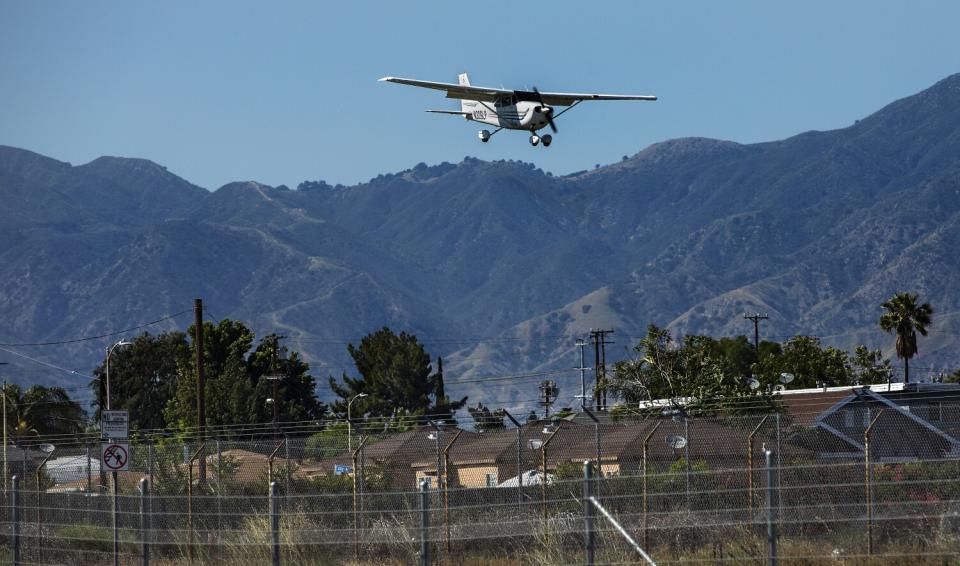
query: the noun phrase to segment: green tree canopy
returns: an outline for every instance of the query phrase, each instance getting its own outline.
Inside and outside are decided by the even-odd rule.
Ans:
[[[79,434],[84,430],[86,423],[85,413],[79,404],[71,399],[63,388],[34,385],[25,390],[15,384],[6,384],[3,395],[7,413],[7,435],[17,444],[32,442],[42,437]]]
[[[882,330],[896,334],[896,341],[895,345],[897,357],[904,360],[904,383],[909,383],[909,360],[918,353],[917,340],[917,331],[923,336],[927,335],[927,326],[931,323],[933,310],[929,303],[918,304],[918,295],[905,292],[900,292],[880,305],[885,311],[879,319],[879,324]]]
[[[458,401],[450,401],[438,385],[441,376],[433,373],[429,356],[415,336],[404,332],[397,334],[385,327],[362,338],[359,346],[348,345],[348,352],[353,359],[359,377],[351,377],[343,372],[341,385],[331,376],[329,380],[331,387],[340,400],[331,405],[335,413],[346,415],[348,402],[362,392],[366,397],[358,398],[351,408],[351,416],[385,417],[424,416],[442,420],[450,420],[454,412],[465,405],[466,397]]]
[[[204,322],[204,353],[206,420],[208,427],[232,426],[239,435],[242,431],[235,426],[270,423],[273,419],[273,403],[277,403],[278,423],[321,419],[326,413],[326,407],[316,398],[314,378],[308,374],[309,367],[296,352],[291,352],[281,344],[282,337],[272,334],[261,339],[253,351],[254,334],[240,322],[225,319],[217,324]],[[192,430],[197,423],[195,359],[189,355],[181,362],[183,368],[178,379],[173,397],[166,404],[163,413],[167,425],[184,430]],[[194,336],[192,326],[187,334]]]
[[[640,340],[634,349],[637,357],[633,360],[618,363],[615,367],[612,390],[629,404],[656,399],[666,399],[682,403],[687,413],[709,414],[722,409],[731,412],[746,410],[770,410],[771,403],[767,389],[751,389],[748,384],[748,369],[757,355],[745,337],[717,340],[708,336],[694,335],[684,337],[678,345],[667,330],[650,324],[646,336]]]
[[[190,356],[190,347],[184,332],[174,331],[154,335],[144,333],[134,339],[130,345],[114,349],[110,357],[110,372],[111,402],[113,410],[125,410],[129,412],[131,431],[163,428],[166,424],[163,417],[163,409],[173,396],[179,376],[189,369],[185,366]],[[101,401],[105,402],[106,361],[95,369],[95,378],[90,386],[97,394],[95,421],[100,421]]]
[[[855,350],[854,355],[851,361],[853,371],[856,377],[856,383],[862,385],[874,384],[887,382],[891,377],[893,372],[890,360],[883,358],[881,350],[871,350],[863,345],[858,345]]]
[[[466,408],[473,420],[475,428],[480,431],[493,431],[502,430],[506,428],[504,420],[506,416],[506,411],[502,408],[491,411],[491,409],[479,402],[476,406]]]

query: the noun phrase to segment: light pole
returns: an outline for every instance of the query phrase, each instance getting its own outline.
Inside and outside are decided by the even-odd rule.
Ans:
[[[110,382],[110,358],[114,349],[121,346],[131,345],[131,342],[122,339],[107,348],[106,363],[106,410],[111,410]]]
[[[356,399],[361,398],[368,397],[368,394],[364,393],[359,393],[352,398],[348,403],[347,413],[348,429],[348,451],[352,452],[352,431],[351,408],[353,403]]]

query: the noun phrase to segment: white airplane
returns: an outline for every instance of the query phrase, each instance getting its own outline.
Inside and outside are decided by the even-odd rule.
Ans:
[[[446,98],[461,99],[461,111],[431,110],[426,112],[455,115],[496,127],[493,132],[483,128],[478,134],[481,141],[486,142],[495,134],[503,129],[531,131],[530,142],[534,147],[542,142],[545,148],[553,142],[550,134],[539,136],[536,131],[548,126],[556,133],[555,119],[585,100],[633,100],[656,101],[657,96],[539,92],[535,87],[532,91],[513,90],[474,86],[470,85],[468,74],[459,74],[459,84],[434,82],[394,77],[384,77],[378,80],[446,91]],[[554,106],[564,106],[569,107],[558,113],[554,114]]]

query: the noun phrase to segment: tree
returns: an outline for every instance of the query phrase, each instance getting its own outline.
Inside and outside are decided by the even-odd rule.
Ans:
[[[856,383],[860,385],[866,385],[879,383],[883,383],[889,380],[892,373],[892,368],[890,360],[883,358],[881,350],[870,350],[864,345],[857,345],[851,363],[855,376]]]
[[[309,367],[296,352],[291,352],[281,344],[282,337],[273,334],[263,337],[251,353],[254,335],[243,323],[226,319],[216,324],[204,322],[204,346],[206,421],[209,428],[270,423],[273,419],[273,406],[267,403],[268,398],[277,404],[278,422],[317,420],[326,415],[326,406],[319,401],[315,393],[315,379],[308,373]],[[187,356],[177,382],[175,393],[163,410],[166,424],[185,430],[194,429],[197,421],[196,407],[195,362],[192,356]],[[276,376],[276,396],[274,399],[274,383],[267,376]],[[194,336],[192,326],[187,334]]]
[[[909,383],[909,360],[918,353],[916,333],[927,336],[927,327],[931,322],[933,310],[929,303],[918,304],[918,295],[902,292],[895,294],[892,298],[881,304],[882,308],[886,310],[879,319],[879,325],[884,331],[896,334],[896,341],[895,345],[897,357],[904,360],[904,383]]]
[[[612,390],[630,403],[659,399],[670,400],[687,413],[710,414],[723,410],[729,413],[770,409],[769,389],[750,389],[746,377],[749,364],[756,356],[745,337],[717,340],[707,336],[694,335],[686,337],[677,345],[667,330],[650,324],[646,337],[640,340],[634,349],[637,359],[618,363],[615,368]],[[757,403],[755,397],[763,397],[762,402]]]
[[[506,416],[506,411],[502,408],[492,411],[486,406],[479,402],[475,407],[468,407],[467,410],[474,421],[475,429],[479,431],[495,431],[504,430],[506,427],[504,420]]]
[[[131,345],[113,350],[110,361],[110,378],[112,409],[129,411],[130,431],[164,428],[165,424],[163,410],[174,394],[179,376],[188,369],[190,351],[186,336],[183,332],[175,331],[154,335],[144,333],[133,340]],[[91,388],[97,392],[96,411],[93,420],[100,421],[100,398],[106,393],[101,390],[101,385],[106,383],[105,363],[97,367]]]
[[[796,336],[786,341],[778,353],[763,356],[755,367],[754,375],[766,389],[781,384],[781,376],[785,373],[792,374],[794,379],[787,387],[793,388],[811,388],[825,385],[836,386],[848,385],[854,383],[854,375],[847,352],[830,346],[824,348],[817,336]]]
[[[331,376],[328,381],[334,392],[341,399],[332,406],[335,413],[346,414],[347,405],[357,394],[364,393],[368,396],[360,399],[353,405],[352,415],[395,418],[409,416],[438,415],[444,420],[466,404],[466,397],[456,402],[449,401],[443,393],[442,399],[435,399],[438,393],[438,375],[432,373],[430,358],[415,336],[404,332],[396,334],[387,327],[383,328],[362,338],[359,346],[348,344],[348,351],[360,376],[352,378],[343,372],[341,385]],[[431,404],[431,395],[435,398]]]
[[[80,434],[84,429],[86,422],[85,413],[79,404],[71,399],[63,388],[34,385],[24,391],[17,384],[7,384],[4,392],[6,401],[8,436],[18,444],[42,437]]]

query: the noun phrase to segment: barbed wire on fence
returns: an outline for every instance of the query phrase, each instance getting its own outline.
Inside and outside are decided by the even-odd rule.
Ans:
[[[212,438],[204,442],[174,438],[130,442],[130,470],[117,473],[117,483],[101,479],[96,440],[61,446],[39,470],[42,455],[29,448],[8,453],[7,473],[20,476],[16,521],[9,488],[4,494],[0,553],[13,551],[15,525],[22,563],[113,563],[113,516],[117,515],[119,552],[127,561],[142,557],[144,541],[149,541],[151,557],[165,564],[188,563],[190,554],[203,563],[258,564],[270,562],[271,515],[268,485],[275,484],[281,554],[296,563],[409,563],[418,561],[421,537],[441,563],[458,563],[471,557],[557,564],[583,561],[583,461],[595,463],[594,495],[659,563],[758,560],[765,556],[762,527],[767,516],[768,496],[775,507],[783,557],[856,558],[872,554],[932,561],[960,554],[960,447],[940,433],[960,429],[960,421],[938,421],[938,431],[924,429],[896,410],[870,416],[877,424],[868,432],[863,415],[855,411],[819,426],[780,415],[711,418],[659,418],[533,421],[516,428],[484,432],[427,425],[386,432],[354,427],[352,444],[346,430],[324,428],[260,439]],[[598,563],[630,562],[631,556],[613,528],[597,525]],[[419,484],[428,481],[430,526],[422,531]],[[206,462],[204,478],[190,464],[190,456],[200,453]],[[139,494],[140,478],[149,479],[149,497]],[[769,449],[773,459],[769,471],[761,456]]]

